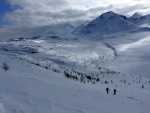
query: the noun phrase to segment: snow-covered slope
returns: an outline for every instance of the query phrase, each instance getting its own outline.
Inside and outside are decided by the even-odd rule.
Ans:
[[[81,27],[78,31],[77,29],[76,32],[78,34],[89,34],[93,33],[92,34],[96,33],[103,34],[110,34],[114,33],[127,31],[132,30],[137,28],[137,26],[136,26],[124,19],[119,15],[111,11],[112,12],[108,12],[103,14],[94,20],[90,22],[90,23],[85,26],[82,27],[82,30]]]
[[[57,65],[66,66],[66,67],[87,70],[89,70],[89,68],[97,68],[100,66],[100,62],[105,62],[114,59],[116,54],[115,51],[109,48],[104,44],[99,43],[95,41],[80,39],[75,39],[77,38],[71,39],[65,39],[57,37],[54,38],[54,36],[49,36],[51,37],[34,37],[30,39],[17,39],[4,42],[1,42],[0,45],[0,51],[2,51],[19,57],[17,58],[24,58],[29,57],[28,60],[36,58],[41,61],[50,62],[51,62]]]
[[[82,28],[90,23],[90,21],[85,21],[84,23],[75,28],[75,30],[71,33],[75,33],[81,30]]]
[[[148,79],[142,76],[131,75],[125,74],[107,74],[103,73],[99,74],[100,82],[95,84],[87,83],[81,83],[79,80],[67,79],[63,74],[47,68],[42,68],[38,65],[33,65],[32,63],[28,62],[24,59],[18,59],[17,56],[9,55],[4,52],[1,52],[0,57],[0,64],[2,67],[2,63],[5,62],[10,66],[9,70],[5,72],[1,67],[0,70],[0,112],[3,113],[101,113],[117,113],[115,112],[124,113],[146,113],[150,110],[149,106],[150,102],[150,98],[148,98],[150,94],[150,84]],[[113,89],[115,88],[118,90],[117,95],[113,95]],[[106,94],[105,88],[110,87],[110,93]],[[141,89],[142,85],[144,85],[144,89]],[[45,65],[44,61],[41,65]],[[107,80],[108,84],[104,82]]]

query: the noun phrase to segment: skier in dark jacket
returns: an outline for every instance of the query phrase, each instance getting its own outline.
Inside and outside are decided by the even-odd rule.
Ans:
[[[115,88],[114,90],[114,94],[112,95],[116,95],[117,90]]]
[[[109,92],[110,91],[108,87],[106,89],[107,95]]]

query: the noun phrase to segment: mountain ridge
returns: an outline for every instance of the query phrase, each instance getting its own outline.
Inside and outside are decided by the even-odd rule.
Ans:
[[[134,30],[134,31],[137,30],[139,31],[140,29],[144,30],[142,29],[148,30],[147,26],[141,26],[148,23],[149,25],[150,23],[150,16],[148,15],[143,16],[138,14],[138,13],[133,14],[131,17],[127,17],[123,15],[120,15],[112,11],[110,11],[102,14],[98,17],[87,24],[82,26],[81,25],[74,30],[73,33],[78,34],[94,34],[92,33],[101,34],[109,34],[122,32],[126,32]],[[146,28],[141,28],[144,27]]]
[[[85,26],[83,26],[80,30],[76,30],[76,33],[83,34],[97,33],[104,34],[108,34],[120,32],[134,29],[138,28],[137,26],[129,22],[123,18],[119,15],[111,11],[104,13],[97,18],[95,19]]]

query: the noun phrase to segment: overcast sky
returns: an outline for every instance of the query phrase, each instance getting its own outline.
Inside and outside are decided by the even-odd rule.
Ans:
[[[0,20],[0,24],[4,26],[7,25],[23,26],[30,25],[30,26],[47,25],[54,23],[69,22],[74,22],[82,20],[90,20],[95,18],[101,14],[107,11],[113,11],[117,13],[122,14],[129,15],[134,13],[135,12],[140,12],[144,14],[147,14],[150,10],[150,0],[0,0],[0,14],[1,18]]]
[[[140,12],[142,14],[148,14],[150,11],[150,0],[0,0],[0,39],[5,38],[3,39],[7,38],[22,37],[20,36],[27,37],[34,36],[41,32],[42,32],[50,25],[60,23],[70,23],[76,25],[76,26],[87,20],[92,20],[99,16],[103,13],[109,11],[113,11],[120,14],[126,15],[130,15],[136,12]]]

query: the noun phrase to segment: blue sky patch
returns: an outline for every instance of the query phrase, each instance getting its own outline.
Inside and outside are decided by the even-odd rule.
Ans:
[[[5,14],[13,11],[13,10],[20,9],[22,9],[20,7],[16,5],[17,6],[11,6],[8,2],[7,0],[0,0],[0,26],[6,25],[10,25],[12,23],[8,22],[7,22],[2,19]]]

